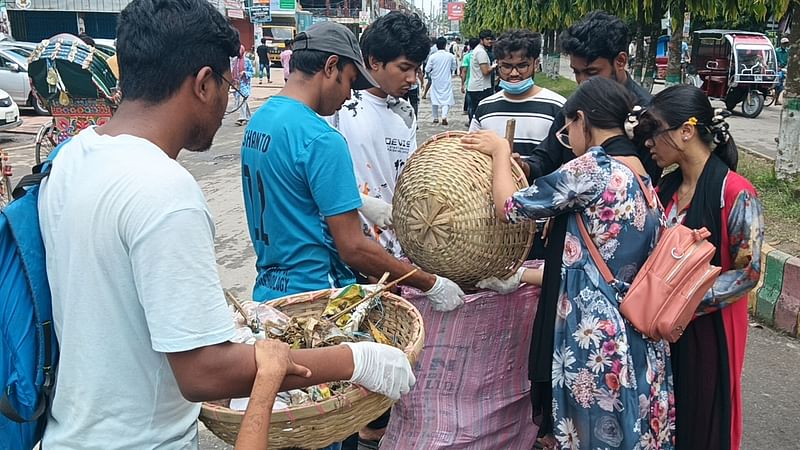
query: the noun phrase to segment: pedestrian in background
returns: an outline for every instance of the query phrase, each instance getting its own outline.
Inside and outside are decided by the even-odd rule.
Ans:
[[[492,77],[493,68],[488,51],[494,43],[494,33],[490,30],[482,30],[479,35],[480,43],[472,50],[471,55],[469,69],[470,73],[467,88],[472,113],[469,112],[469,121],[472,122],[472,114],[477,108],[478,104],[485,98],[493,94]]]
[[[454,105],[453,84],[453,74],[458,68],[455,56],[445,50],[447,42],[445,37],[439,37],[436,42],[437,50],[434,54],[429,57],[427,65],[425,69],[426,73],[430,75],[430,86],[432,90],[431,97],[433,123],[438,124],[440,115],[442,125],[447,126],[448,124],[447,116],[450,108]]]
[[[463,112],[468,115],[468,120],[465,125],[469,128],[470,126],[474,111],[470,101],[470,94],[467,88],[470,82],[470,73],[471,75],[470,67],[473,49],[478,45],[479,41],[477,38],[470,38],[468,41],[467,48],[464,54],[463,62],[461,64],[460,74],[461,82],[461,91],[464,96],[464,103]]]
[[[285,43],[285,50],[281,52],[280,57],[284,79],[285,83],[288,80],[290,72],[290,64],[293,51],[291,46],[293,45],[291,40],[287,40]]]
[[[693,86],[678,84],[655,95],[638,129],[656,162],[662,168],[678,165],[678,169],[665,176],[659,185],[660,200],[665,207],[668,227],[682,224],[693,229],[705,227],[712,233],[708,239],[717,249],[711,264],[722,267],[721,274],[698,308],[696,315],[679,340],[671,346],[677,414],[676,443],[678,449],[702,449],[739,450],[742,434],[742,413],[741,380],[748,329],[748,313],[746,295],[758,282],[761,271],[761,250],[764,234],[764,223],[762,206],[751,183],[736,172],[738,160],[737,148],[730,134],[722,110],[714,110],[704,92]]]
[[[782,105],[782,98],[781,94],[783,93],[785,84],[786,70],[788,66],[790,41],[788,37],[782,37],[780,40],[780,46],[775,50],[778,66],[780,71],[779,72],[778,82],[775,88],[775,105]]]
[[[451,51],[456,58],[457,62],[457,67],[460,69],[464,54],[464,49],[461,43],[461,37],[456,37],[454,42],[451,47]],[[458,68],[454,73],[454,75],[458,76]]]
[[[269,58],[269,47],[266,45],[267,41],[266,37],[261,39],[261,45],[257,46],[256,52],[258,57],[259,71],[259,84],[262,84],[263,79],[264,75],[266,75],[268,83],[272,83],[270,76],[270,68],[271,64]]]
[[[247,123],[250,119],[252,114],[247,100],[251,94],[251,81],[254,74],[254,67],[250,56],[245,51],[245,47],[240,45],[239,55],[233,59],[231,70],[233,82],[237,89],[234,94],[234,98],[239,110],[239,118],[235,123],[238,127]]]

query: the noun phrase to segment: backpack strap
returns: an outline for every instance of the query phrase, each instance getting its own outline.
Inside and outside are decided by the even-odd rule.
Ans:
[[[47,177],[52,167],[52,162],[60,150],[63,144],[63,143],[57,146],[50,154],[46,160],[33,167],[31,173],[22,177],[12,192],[13,199],[17,199],[25,195],[27,188],[39,185],[43,179]]]

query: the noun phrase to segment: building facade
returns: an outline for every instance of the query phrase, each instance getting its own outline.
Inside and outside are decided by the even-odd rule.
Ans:
[[[19,41],[37,42],[60,33],[80,34],[84,32],[94,38],[114,39],[116,35],[116,27],[119,14],[131,0],[20,0],[12,1],[8,0],[6,5],[12,36]],[[210,0],[221,12],[225,10],[222,0]]]

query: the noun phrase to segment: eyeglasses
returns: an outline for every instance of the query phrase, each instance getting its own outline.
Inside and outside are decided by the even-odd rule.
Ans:
[[[570,146],[569,139],[568,128],[575,120],[571,120],[571,121],[567,122],[563,127],[556,132],[556,138],[559,143],[568,149],[572,149],[571,144]]]
[[[531,65],[528,61],[523,63],[517,64],[515,65],[503,63],[498,64],[499,71],[505,75],[509,75],[516,69],[519,75],[525,73],[530,69]]]
[[[213,71],[214,75],[226,82],[236,95],[236,101],[233,106],[229,105],[224,114],[226,116],[230,115],[236,112],[243,107],[249,96],[245,96],[232,82],[219,72]]]
[[[682,127],[683,125],[684,124],[679,124],[679,125],[672,127],[667,128],[658,130],[649,134],[649,135],[648,139],[654,142],[661,136],[666,133],[676,130]]]

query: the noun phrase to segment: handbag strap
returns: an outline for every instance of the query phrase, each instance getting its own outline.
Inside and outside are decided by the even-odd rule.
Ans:
[[[653,195],[651,191],[645,184],[641,177],[635,169],[627,162],[621,158],[613,157],[613,159],[627,167],[633,174],[637,181],[650,208],[655,208],[657,205],[658,199]]]
[[[607,264],[600,254],[598,249],[591,237],[589,233],[581,213],[576,213],[576,220],[577,224],[590,256],[604,280],[609,284],[613,285],[615,278]],[[614,157],[613,159],[627,167],[634,175],[642,191],[649,206],[654,209],[658,204],[658,199],[653,195],[635,169],[625,161],[619,158]]]
[[[576,213],[576,220],[587,249],[591,258],[594,262],[603,278],[608,284],[612,285],[615,279],[610,269],[600,254],[598,249],[591,237],[585,224],[581,213]]]

